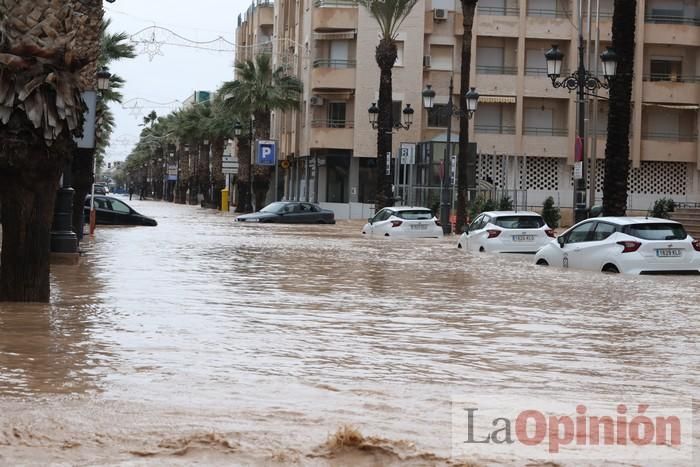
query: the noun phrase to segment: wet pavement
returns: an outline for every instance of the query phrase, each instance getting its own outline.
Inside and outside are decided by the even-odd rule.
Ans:
[[[451,458],[451,397],[464,395],[475,398],[497,394],[582,401],[602,396],[700,396],[700,282],[694,277],[627,277],[535,267],[530,257],[466,255],[455,248],[456,239],[408,241],[362,239],[358,222],[340,221],[334,226],[239,225],[231,214],[153,201],[131,201],[133,208],[158,220],[158,227],[103,227],[83,245],[86,254],[80,267],[53,266],[51,305],[0,305],[0,465],[94,464],[159,465],[388,465],[527,464],[532,458],[495,458],[482,451],[464,459]]]

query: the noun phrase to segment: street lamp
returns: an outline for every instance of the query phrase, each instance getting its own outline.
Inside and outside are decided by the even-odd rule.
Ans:
[[[575,151],[574,190],[574,219],[576,224],[588,217],[586,198],[586,180],[583,161],[585,133],[585,96],[594,95],[600,88],[609,89],[611,82],[615,76],[617,68],[618,56],[612,48],[608,47],[606,51],[601,54],[600,58],[603,64],[603,74],[606,81],[602,81],[597,77],[592,75],[584,66],[584,46],[582,32],[582,23],[579,27],[578,65],[577,70],[559,80],[561,72],[564,55],[555,43],[545,54],[547,66],[547,75],[551,80],[554,88],[566,88],[569,92],[577,90],[578,118],[578,135]],[[595,183],[594,173],[591,178],[591,184]]]
[[[247,172],[250,174],[252,173],[252,167],[254,159],[254,146],[253,142],[254,134],[254,116],[251,116],[249,122],[248,135],[250,147],[250,157],[251,171]],[[237,120],[234,124],[234,134],[237,138],[241,138],[243,135],[243,126],[240,121]],[[253,198],[252,179],[252,175],[248,175],[250,176],[250,180],[248,180],[248,194],[250,201],[250,206],[252,206]],[[243,208],[246,209],[247,207],[245,201]],[[238,158],[240,163],[241,157],[239,153]],[[239,200],[239,204],[243,200]]]
[[[473,86],[465,94],[467,109],[459,109],[453,102],[453,77],[450,78],[448,103],[444,108],[438,109],[433,109],[435,92],[429,83],[422,92],[423,102],[425,110],[441,113],[448,117],[447,124],[446,150],[443,162],[443,174],[441,182],[441,195],[440,222],[442,226],[443,232],[446,235],[451,233],[451,226],[449,219],[451,206],[450,197],[450,191],[449,187],[451,183],[450,179],[445,180],[444,173],[451,161],[452,155],[451,139],[452,123],[453,116],[457,116],[471,119],[477,110],[479,95]]]
[[[413,118],[414,110],[411,106],[411,104],[406,104],[406,105],[402,112],[403,116],[403,122],[393,122],[393,128],[397,130],[402,129],[409,130],[413,122]],[[379,112],[378,106],[373,102],[368,110],[369,118],[369,122],[372,128],[376,130],[379,128],[379,124],[377,120]]]
[[[96,73],[97,82],[97,86],[98,90],[103,91],[109,89],[110,83],[111,73],[109,72],[107,67],[102,67],[102,69]]]

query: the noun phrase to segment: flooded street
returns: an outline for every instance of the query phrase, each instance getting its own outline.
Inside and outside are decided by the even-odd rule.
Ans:
[[[364,239],[359,233],[361,223],[342,221],[333,226],[238,225],[231,214],[152,201],[132,201],[134,209],[159,221],[158,227],[99,227],[95,239],[85,241],[83,265],[52,267],[52,305],[0,305],[0,465],[88,464],[227,465],[449,465],[469,461],[481,466],[507,462],[478,452],[470,459],[451,458],[451,397],[505,395],[585,401],[598,395],[700,396],[700,283],[695,277],[625,277],[535,267],[529,257],[468,256],[455,248],[456,239],[407,242]],[[529,459],[510,459],[514,465],[525,465]]]

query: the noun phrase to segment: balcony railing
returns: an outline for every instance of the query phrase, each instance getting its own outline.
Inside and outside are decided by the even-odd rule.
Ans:
[[[324,8],[345,7],[356,7],[358,4],[356,0],[314,0],[313,5],[316,7]]]
[[[494,75],[517,75],[517,67],[503,66],[493,66],[477,65],[476,70],[477,74]]]
[[[525,66],[525,75],[530,76],[547,76],[547,67],[531,67]],[[569,75],[569,71],[566,69],[562,69],[560,73],[562,77],[563,76]]]
[[[653,140],[667,141],[682,142],[696,142],[698,139],[698,135],[677,133],[659,132],[646,132],[642,134],[642,139]]]
[[[598,16],[600,20],[607,21],[611,20],[614,12],[611,10],[609,11],[599,11]],[[594,21],[596,17],[596,15],[595,11],[591,11],[591,17]],[[583,13],[583,17],[585,18],[587,17],[587,13],[585,10]]]
[[[351,68],[355,68],[356,64],[356,60],[341,59],[343,60],[335,59],[316,59],[313,63],[313,68],[333,68],[342,69]]]
[[[354,128],[354,122],[349,120],[343,119],[315,119],[311,121],[311,126],[314,128]]]
[[[506,134],[511,135],[515,134],[515,126],[491,125],[477,125],[473,126],[476,133],[492,134]]]
[[[561,9],[539,9],[527,8],[527,16],[535,17],[558,18],[569,18],[571,14],[569,11]]]
[[[700,26],[700,18],[680,15],[672,13],[653,12],[645,15],[645,23],[666,24],[689,25]]]
[[[477,6],[479,15],[504,16],[519,16],[519,7],[497,7],[481,6]]]
[[[668,82],[691,83],[700,83],[700,76],[692,75],[677,75],[665,73],[652,73],[650,74],[646,74],[642,77],[644,81],[664,81]]]
[[[529,127],[525,127],[523,131],[523,135],[538,136],[567,136],[569,131],[565,128],[551,128]]]

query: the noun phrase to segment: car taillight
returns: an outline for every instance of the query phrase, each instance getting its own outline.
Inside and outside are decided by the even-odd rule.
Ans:
[[[552,238],[555,238],[555,231],[552,229],[546,229],[545,231],[546,235]]]
[[[435,219],[434,221],[436,225],[437,226],[441,226],[441,224],[439,220]]]
[[[402,225],[402,221],[398,220],[393,220],[392,222],[391,220],[392,227],[398,227]]]
[[[489,229],[488,231],[487,229],[488,237],[489,238],[494,238],[499,236],[501,232],[500,230],[493,229]]]
[[[693,248],[697,251],[700,251],[700,240],[693,240],[692,243]]]
[[[619,241],[616,243],[624,247],[622,253],[634,252],[638,250],[640,248],[641,244],[640,242],[632,241]]]

